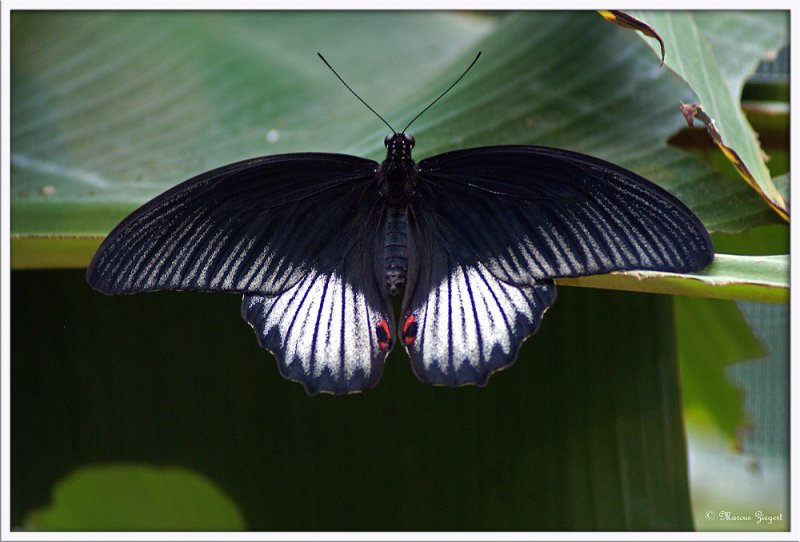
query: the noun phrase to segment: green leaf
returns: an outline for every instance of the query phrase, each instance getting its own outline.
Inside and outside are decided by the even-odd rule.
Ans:
[[[665,140],[682,125],[674,106],[693,95],[670,71],[657,69],[647,48],[631,33],[618,31],[593,14],[540,12],[497,18],[452,13],[266,13],[19,12],[13,16],[12,79],[12,234],[15,239],[35,235],[104,235],[122,217],[144,201],[191,175],[232,161],[256,155],[309,150],[348,152],[381,159],[384,127],[341,87],[314,55],[320,49],[357,91],[391,122],[401,125],[419,111],[460,72],[478,48],[485,52],[475,69],[450,95],[414,125],[419,157],[457,147],[506,143],[532,143],[573,148],[627,166],[665,186],[691,206],[711,229],[736,231],[771,219],[767,208],[744,187],[731,184],[696,159],[668,146]]]
[[[788,254],[790,249],[789,236],[789,226],[785,224],[775,224],[752,228],[737,234],[727,234],[717,233],[712,235],[714,245],[717,252],[745,255],[765,255]],[[786,269],[787,285],[788,287],[788,269]]]
[[[625,290],[633,291],[756,301],[778,303],[789,303],[789,255],[744,256],[717,254],[711,265],[702,271],[691,274],[683,274],[648,271],[623,272],[574,278],[558,279],[557,283],[574,286]]]
[[[757,63],[769,51],[774,50],[788,41],[788,12],[754,13],[749,16],[734,12],[718,12],[702,15],[696,21],[694,13],[685,11],[658,11],[636,13],[662,34],[668,52],[666,64],[688,83],[697,96],[704,111],[711,117],[724,145],[738,156],[722,150],[734,164],[740,159],[745,168],[742,173],[748,183],[783,216],[788,215],[788,204],[773,183],[756,136],[739,105],[739,100],[746,76],[752,73]]]
[[[787,201],[789,200],[789,184],[790,176],[788,172],[787,173],[777,176],[773,178],[773,182],[778,190]]]
[[[755,71],[760,61],[775,56],[780,48],[788,43],[789,27],[788,11],[773,10],[769,11],[745,11],[731,10],[729,11],[701,11],[691,12],[694,22],[711,44],[716,62],[731,96],[738,100],[741,96],[745,82]]]
[[[13,185],[13,234],[103,235],[136,206],[190,176],[232,161],[259,155],[311,150],[340,152],[362,139],[374,151],[382,147],[385,127],[341,86],[315,54],[321,50],[380,111],[407,101],[416,88],[437,89],[443,74],[493,26],[493,19],[471,15],[356,12],[17,12],[13,17]],[[388,116],[395,123],[408,119]]]
[[[678,297],[674,298],[684,410],[688,419],[695,423],[713,427],[733,441],[736,437],[736,432],[744,422],[744,407],[742,391],[733,385],[725,372],[732,363],[765,355],[765,351],[734,302],[708,299]]]
[[[101,465],[81,468],[56,484],[53,493],[53,501],[49,506],[31,513],[26,522],[26,530],[73,531],[231,531],[244,529],[244,519],[231,499],[212,483],[198,474],[179,467],[153,467],[145,465],[124,465]]]

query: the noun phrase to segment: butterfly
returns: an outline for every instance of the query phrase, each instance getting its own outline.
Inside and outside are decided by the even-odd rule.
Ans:
[[[165,289],[243,293],[241,315],[254,329],[259,345],[274,354],[283,377],[303,383],[308,393],[355,393],[373,387],[380,380],[386,355],[399,343],[407,352],[417,378],[440,386],[485,385],[491,373],[514,364],[521,343],[538,329],[544,313],[556,300],[556,279],[625,270],[696,271],[708,265],[715,254],[707,230],[689,208],[665,190],[633,172],[594,157],[562,149],[522,145],[493,146],[450,151],[415,162],[411,154],[416,140],[405,130],[393,131],[385,138],[386,158],[382,163],[350,155],[311,152],[268,156],[233,163],[198,175],[157,196],[124,219],[104,240],[87,269],[87,282],[105,294],[127,294]],[[402,295],[402,308],[397,321],[392,309],[392,298]]]

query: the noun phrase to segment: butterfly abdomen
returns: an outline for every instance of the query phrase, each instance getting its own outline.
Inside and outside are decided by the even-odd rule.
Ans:
[[[385,218],[383,231],[384,243],[384,272],[385,282],[389,295],[393,297],[400,293],[405,283],[408,261],[408,229],[407,210],[402,207],[388,207]]]

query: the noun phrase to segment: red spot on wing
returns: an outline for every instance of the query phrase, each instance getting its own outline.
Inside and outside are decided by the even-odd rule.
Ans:
[[[376,333],[378,340],[378,345],[381,350],[387,352],[391,344],[391,333],[390,329],[386,320],[382,318],[376,325]]]
[[[406,345],[411,345],[415,341],[418,327],[417,323],[417,319],[415,315],[411,314],[405,318],[402,328],[403,340]]]

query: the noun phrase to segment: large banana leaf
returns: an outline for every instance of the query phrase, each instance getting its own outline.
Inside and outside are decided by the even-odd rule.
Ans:
[[[16,268],[85,266],[103,234],[136,206],[175,183],[215,166],[254,155],[307,150],[347,152],[381,159],[384,126],[347,92],[314,56],[322,50],[355,88],[391,122],[401,127],[452,80],[479,48],[485,53],[473,72],[414,126],[418,157],[458,147],[507,143],[535,143],[579,150],[627,166],[666,187],[694,209],[710,230],[737,231],[775,218],[745,184],[733,182],[665,141],[684,123],[676,106],[695,100],[691,89],[669,69],[662,69],[636,36],[607,24],[596,13],[529,13],[504,18],[452,13],[138,13],[18,12],[12,23],[12,265]],[[672,291],[673,278],[654,291]],[[752,276],[732,277],[752,285]]]

